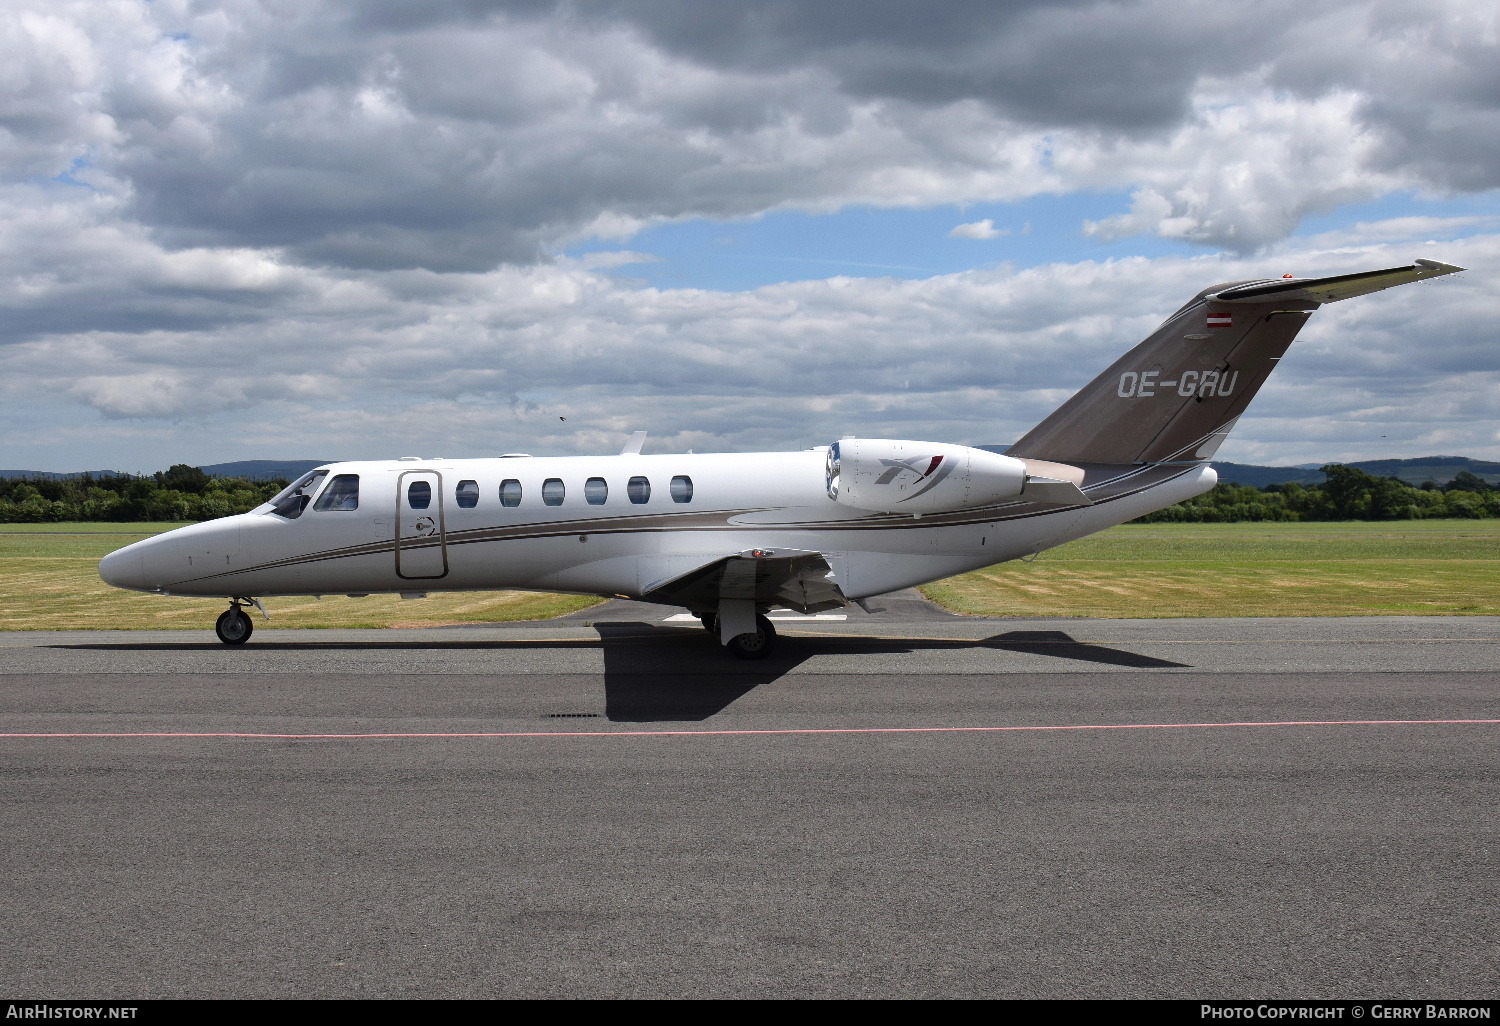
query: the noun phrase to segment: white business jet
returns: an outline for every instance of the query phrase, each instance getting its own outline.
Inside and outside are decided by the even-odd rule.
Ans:
[[[525,589],[642,599],[690,610],[737,658],[763,658],[776,642],[766,611],[776,606],[814,613],[1048,549],[1204,493],[1217,481],[1208,461],[1313,311],[1321,305],[1463,269],[1422,259],[1412,265],[1315,279],[1273,279],[1223,284],[1204,291],[1003,454],[960,445],[921,441],[851,438],[799,452],[644,455],[640,431],[618,456],[421,459],[333,463],[311,472],[253,511],[174,530],[108,554],[99,567],[111,585],[166,595],[228,597],[231,606],[217,619],[217,635],[229,645],[244,643],[253,630],[246,608],[266,596]]]

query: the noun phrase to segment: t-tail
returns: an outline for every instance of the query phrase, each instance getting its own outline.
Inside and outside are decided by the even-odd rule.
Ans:
[[[1455,265],[1420,259],[1411,265],[1314,279],[1269,279],[1223,284],[1206,289],[1008,450],[1010,456],[1068,464],[1127,464],[1193,462],[1210,459],[1307,320],[1320,305],[1463,270]]]

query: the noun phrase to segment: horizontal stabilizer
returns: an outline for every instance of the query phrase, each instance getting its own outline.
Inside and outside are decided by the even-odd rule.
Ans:
[[[1025,459],[1026,478],[1021,496],[1024,501],[1043,506],[1086,506],[1094,504],[1081,489],[1086,474],[1082,468],[1066,464],[1034,459]]]
[[[1051,506],[1086,506],[1094,504],[1076,483],[1069,481],[1058,481],[1030,476],[1027,480],[1021,497],[1023,501],[1038,505]]]
[[[1263,302],[1282,299],[1329,303],[1368,294],[1398,285],[1461,271],[1466,268],[1431,260],[1418,259],[1412,265],[1311,279],[1270,279],[1237,284],[1207,297],[1211,302],[1230,303]]]

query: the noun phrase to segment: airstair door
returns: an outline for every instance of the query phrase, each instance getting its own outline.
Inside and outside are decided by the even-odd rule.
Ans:
[[[440,473],[432,471],[411,471],[400,474],[397,491],[395,567],[398,577],[415,580],[442,578],[448,573],[444,516],[444,500]]]

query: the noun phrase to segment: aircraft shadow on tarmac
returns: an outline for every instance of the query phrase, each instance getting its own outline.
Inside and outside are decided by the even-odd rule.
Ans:
[[[703,634],[638,622],[596,623],[604,647],[607,718],[620,721],[700,720],[710,717],[755,688],[778,679],[814,655],[840,653],[868,655],[905,654],[924,650],[990,648],[1134,668],[1188,668],[1188,664],[1164,660],[1102,645],[1079,642],[1062,631],[1013,631],[978,640],[822,635],[812,637],[783,634],[774,653],[762,661],[728,662],[717,645],[703,645]]]
[[[606,719],[621,722],[699,721],[712,717],[754,689],[777,680],[813,656],[829,654],[881,655],[956,649],[987,648],[1137,669],[1190,669],[1190,665],[1093,643],[1079,642],[1063,631],[1011,631],[981,639],[782,633],[775,651],[762,661],[734,661],[701,629],[663,626],[638,620],[593,623],[598,639],[543,639],[519,641],[331,641],[302,642],[270,641],[252,644],[249,650],[502,650],[508,648],[595,649],[603,651]],[[217,642],[204,644],[128,643],[56,645],[51,648],[132,651],[225,651]],[[593,717],[593,713],[557,713],[556,717]]]

